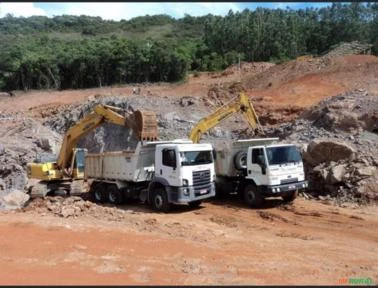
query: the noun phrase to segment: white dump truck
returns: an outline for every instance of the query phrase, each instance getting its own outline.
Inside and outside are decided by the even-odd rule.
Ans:
[[[217,195],[223,195],[231,191],[236,192],[243,197],[245,202],[252,207],[257,207],[262,204],[265,197],[280,196],[286,201],[293,201],[296,197],[299,189],[304,189],[308,187],[308,183],[305,179],[303,164],[300,152],[296,146],[292,144],[273,144],[279,138],[263,138],[259,139],[254,139],[240,140],[233,142],[228,141],[216,144],[215,155],[216,185],[216,191]]]
[[[162,141],[138,142],[136,149],[131,151],[106,152],[95,154],[86,154],[84,179],[90,184],[90,191],[95,201],[102,202],[108,201],[114,204],[118,204],[127,199],[139,199],[152,205],[155,210],[165,212],[169,211],[171,204],[188,204],[192,206],[199,206],[202,200],[215,196],[215,174],[212,144],[194,144],[189,140],[175,140],[173,141]]]

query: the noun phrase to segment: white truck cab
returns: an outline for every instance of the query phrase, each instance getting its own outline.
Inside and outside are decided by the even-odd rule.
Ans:
[[[308,187],[308,183],[305,179],[302,157],[297,147],[293,144],[272,144],[279,138],[262,138],[260,139],[251,139],[235,141],[217,149],[216,167],[217,181],[217,194],[225,190],[236,190],[250,206],[259,206],[265,197],[276,196],[280,196],[286,201],[293,201],[297,195],[298,190],[304,189]]]
[[[215,174],[212,144],[194,144],[190,141],[179,140],[181,142],[166,144],[161,144],[156,146],[155,155],[155,175],[150,184],[149,189],[151,191],[155,190],[152,187],[158,183],[166,187],[168,202],[177,204],[184,203],[197,203],[193,201],[198,201],[215,196]]]
[[[285,192],[305,188],[307,187],[307,182],[305,179],[303,164],[300,152],[296,146],[292,144],[282,144],[280,145],[271,145],[251,147],[248,148],[247,157],[247,174],[245,178],[251,180],[267,195],[269,194],[274,195],[281,192]]]

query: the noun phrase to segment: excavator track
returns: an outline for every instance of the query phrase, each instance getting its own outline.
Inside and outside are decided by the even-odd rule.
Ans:
[[[41,181],[33,184],[29,186],[28,191],[31,198],[44,197],[48,195],[57,195],[76,196],[80,195],[87,192],[87,186],[83,179],[79,179],[81,180],[77,180],[55,181],[54,183],[50,183],[45,181]]]

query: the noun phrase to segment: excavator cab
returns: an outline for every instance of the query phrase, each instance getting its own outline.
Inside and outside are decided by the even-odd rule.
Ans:
[[[72,163],[71,168],[72,166],[71,171],[67,171],[72,173],[70,174],[69,175],[74,179],[83,179],[84,177],[84,172],[85,156],[87,153],[87,149],[83,148],[74,148]]]

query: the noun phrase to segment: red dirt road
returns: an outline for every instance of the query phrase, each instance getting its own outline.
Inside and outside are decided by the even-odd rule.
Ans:
[[[284,205],[278,200],[269,200],[265,209],[254,210],[247,208],[235,198],[225,204],[215,201],[203,204],[201,208],[193,210],[186,207],[178,207],[169,215],[152,213],[145,206],[129,205],[112,209],[125,209],[129,211],[121,221],[113,221],[93,219],[90,215],[65,219],[49,214],[43,216],[34,211],[0,213],[0,284],[169,284],[337,284],[340,278],[369,278],[378,283],[378,268],[376,264],[378,259],[378,211],[375,206],[360,208],[340,208],[298,198],[293,205]]]

